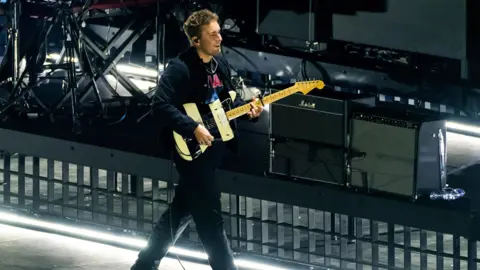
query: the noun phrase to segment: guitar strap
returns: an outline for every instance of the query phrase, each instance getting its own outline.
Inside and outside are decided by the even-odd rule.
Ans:
[[[228,92],[228,91],[233,90],[235,90],[235,88],[231,79],[230,77],[229,79],[229,73],[227,69],[228,69],[228,66],[223,65],[219,64],[218,67],[218,74],[224,85],[224,92],[226,92],[226,97],[229,97]],[[224,62],[220,60],[219,63],[220,63]]]
[[[220,93],[219,98],[224,101],[230,98],[229,90],[236,90],[230,77],[230,73],[228,69],[229,67],[227,62],[220,58],[217,60],[219,64],[217,73],[220,80],[222,80],[224,87],[223,91]],[[239,145],[238,140],[239,139],[235,138],[225,143],[227,147],[233,154],[238,155],[239,151]],[[238,134],[236,132],[237,128],[237,124],[236,120],[232,120],[230,123],[232,129],[234,133],[236,133],[235,137],[238,137]],[[236,101],[232,99],[231,104],[232,104]]]

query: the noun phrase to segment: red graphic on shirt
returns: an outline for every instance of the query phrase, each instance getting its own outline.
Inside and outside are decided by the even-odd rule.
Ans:
[[[222,87],[223,85],[222,81],[219,78],[217,74],[213,74],[215,75],[209,75],[208,78],[208,87],[214,89],[218,87]]]
[[[208,75],[208,88],[211,89],[212,95],[207,99],[206,104],[209,104],[219,99],[218,94],[219,93],[223,90],[223,83],[220,79],[217,74],[212,74],[214,75]]]

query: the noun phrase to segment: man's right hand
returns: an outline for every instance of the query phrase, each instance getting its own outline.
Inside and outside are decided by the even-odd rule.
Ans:
[[[211,146],[212,143],[214,139],[212,135],[210,133],[202,124],[198,125],[194,132],[194,134],[199,144]]]

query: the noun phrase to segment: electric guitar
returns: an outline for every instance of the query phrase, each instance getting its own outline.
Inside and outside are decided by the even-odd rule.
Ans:
[[[213,143],[220,141],[226,142],[234,138],[234,134],[229,122],[234,119],[246,114],[252,109],[249,103],[235,108],[231,108],[232,100],[236,99],[236,91],[229,91],[230,98],[222,102],[218,100],[209,104],[209,113],[201,114],[199,109],[195,103],[189,103],[183,104],[186,114],[198,123],[206,127],[215,139]],[[263,106],[272,103],[296,93],[300,92],[306,95],[314,89],[323,89],[325,85],[323,81],[319,80],[309,81],[298,82],[290,87],[264,97],[254,103],[257,106]],[[199,144],[194,135],[188,138],[185,138],[174,131],[173,134],[177,152],[184,160],[191,161],[197,158],[207,150],[208,146]]]

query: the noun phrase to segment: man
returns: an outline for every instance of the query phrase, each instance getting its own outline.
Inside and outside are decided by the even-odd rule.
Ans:
[[[175,166],[180,175],[179,184],[175,190],[175,196],[172,203],[155,225],[147,247],[140,252],[137,261],[131,270],[157,269],[159,262],[167,253],[170,246],[175,242],[191,220],[195,222],[196,228],[205,250],[209,257],[209,262],[213,270],[224,270],[237,269],[234,263],[233,256],[223,226],[221,211],[220,191],[215,178],[215,173],[221,162],[226,143],[215,141],[213,136],[204,126],[200,125],[182,112],[182,104],[192,102],[196,103],[200,110],[205,111],[209,103],[217,99],[224,100],[229,97],[228,91],[233,90],[228,63],[219,54],[222,39],[217,15],[207,10],[200,10],[192,14],[186,21],[184,25],[184,31],[191,43],[191,48],[169,63],[163,74],[152,102],[152,110],[159,122],[167,125],[184,137],[195,137],[199,143],[210,146],[200,157],[191,161],[185,161],[176,154],[174,158]],[[256,119],[264,109],[251,103],[252,110],[248,113],[248,118]],[[233,106],[243,105],[245,102],[236,97]],[[234,121],[231,126],[235,128]]]

